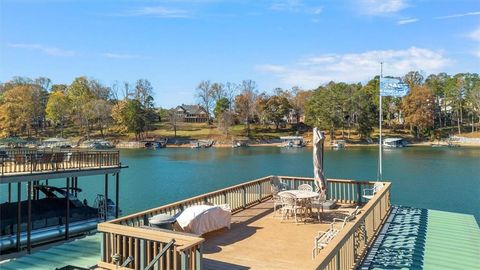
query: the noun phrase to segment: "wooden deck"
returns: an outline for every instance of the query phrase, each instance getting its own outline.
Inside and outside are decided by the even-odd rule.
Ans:
[[[204,268],[209,270],[238,269],[315,269],[315,264],[311,257],[314,236],[320,231],[327,229],[334,217],[342,217],[350,212],[351,208],[343,207],[333,210],[325,210],[322,216],[322,222],[295,224],[294,219],[283,220],[279,215],[273,217],[273,203],[269,200],[233,215],[231,230],[224,229],[204,235],[205,240],[203,252]],[[322,256],[322,252],[317,256]]]

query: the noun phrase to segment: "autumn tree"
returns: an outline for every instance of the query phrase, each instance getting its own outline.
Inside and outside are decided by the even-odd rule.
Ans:
[[[434,121],[433,122],[434,106],[434,99],[433,95],[431,91],[428,87],[424,86],[414,86],[411,90],[409,94],[404,98],[402,106],[405,116],[405,124],[410,126],[412,131],[417,139],[428,134],[433,127]]]
[[[46,115],[47,119],[53,122],[55,128],[60,125],[61,131],[61,137],[65,136],[64,135],[64,129],[66,121],[70,118],[70,102],[65,93],[59,89],[55,88],[56,90],[52,92],[49,96],[46,108]]]
[[[239,117],[245,125],[246,133],[247,131],[247,136],[250,136],[250,124],[255,114],[255,102],[257,94],[257,89],[255,81],[249,80],[244,80],[239,87],[241,93],[235,97],[235,111]]]
[[[26,131],[27,135],[31,136],[32,125],[38,115],[38,109],[40,102],[40,96],[37,90],[33,85],[25,84],[23,85],[19,85],[9,89],[3,94],[0,106],[0,128],[8,135],[17,135],[23,131]]]
[[[260,124],[265,125],[268,123],[267,110],[267,103],[269,99],[269,95],[266,94],[268,93],[262,92],[256,96],[255,103],[255,111],[256,117],[257,117]]]

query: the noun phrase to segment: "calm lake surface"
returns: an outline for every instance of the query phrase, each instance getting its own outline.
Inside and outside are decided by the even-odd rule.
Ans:
[[[121,150],[121,162],[130,167],[120,174],[120,208],[126,214],[150,208],[268,175],[304,176],[312,177],[312,148],[288,149],[273,147],[250,147],[246,148],[226,148],[194,149],[168,148],[156,150]],[[480,148],[450,148],[409,147],[401,149],[384,149],[384,179],[393,182],[392,199],[393,204],[473,214],[480,224]],[[376,147],[357,147],[343,150],[325,150],[325,175],[330,178],[344,178],[360,180],[376,180],[378,151]],[[104,176],[79,178],[79,187],[83,189],[80,198],[86,198],[92,204],[97,193],[103,193],[104,185]],[[114,177],[110,177],[109,197],[114,197]],[[65,186],[65,180],[50,180],[50,184]],[[5,201],[6,185],[2,185],[1,200]]]

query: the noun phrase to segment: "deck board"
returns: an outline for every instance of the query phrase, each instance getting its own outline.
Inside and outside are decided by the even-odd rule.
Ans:
[[[224,229],[204,235],[206,239],[204,246],[204,269],[311,269],[315,266],[311,256],[313,240],[318,231],[326,230],[334,217],[343,217],[351,209],[341,208],[331,211],[324,211],[321,223],[305,223],[295,224],[293,219],[283,221],[281,217],[273,217],[272,202],[264,202],[260,204],[233,215],[231,230]]]

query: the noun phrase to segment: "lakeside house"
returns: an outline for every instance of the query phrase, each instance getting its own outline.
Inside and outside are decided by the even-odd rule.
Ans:
[[[178,106],[175,109],[179,120],[183,122],[194,123],[203,123],[207,122],[209,118],[208,116],[208,112],[202,106],[198,105],[187,105],[183,104]]]

